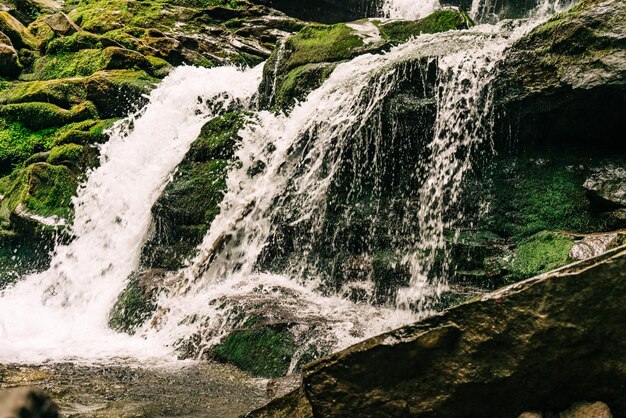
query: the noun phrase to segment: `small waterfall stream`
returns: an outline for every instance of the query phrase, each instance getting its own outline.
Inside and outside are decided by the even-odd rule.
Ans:
[[[302,349],[313,339],[330,352],[430,314],[426,300],[445,290],[445,269],[433,275],[436,252],[446,250],[444,235],[463,214],[450,217],[448,211],[461,197],[463,176],[472,168],[472,157],[489,147],[492,96],[489,87],[504,50],[538,22],[526,21],[511,25],[481,25],[466,31],[421,36],[380,55],[363,55],[339,65],[321,87],[312,92],[287,115],[258,110],[239,134],[243,139],[236,155],[240,164],[230,171],[221,211],[188,266],[170,277],[175,284],[161,294],[156,314],[133,337],[117,334],[107,328],[108,313],[130,274],[137,266],[140,251],[150,224],[150,209],[205,122],[234,104],[249,110],[261,78],[262,67],[242,71],[232,67],[202,69],[183,67],[173,71],[151,95],[149,104],[142,112],[117,125],[102,151],[101,166],[92,172],[75,200],[76,216],[71,232],[77,237],[71,244],[57,248],[49,271],[27,277],[0,295],[0,362],[39,362],[47,360],[166,357],[194,336],[194,356],[202,357],[202,352],[244,321],[227,302],[271,306],[285,318],[302,325]],[[426,175],[420,187],[411,192],[418,209],[407,206],[407,216],[396,232],[408,234],[410,245],[401,248],[402,261],[409,266],[411,279],[397,294],[381,303],[371,303],[372,299],[354,300],[324,284],[317,244],[325,240],[328,213],[335,203],[330,197],[342,181],[349,185],[347,201],[371,189],[378,198],[386,145],[383,141],[384,100],[406,77],[401,68],[409,62],[422,62],[423,67],[436,66],[436,120],[433,139],[427,140],[430,157],[419,165]],[[438,2],[420,3],[396,0],[384,7],[390,17],[417,18],[437,8]],[[290,250],[280,268],[269,268],[279,257],[281,243],[289,241]],[[347,285],[371,293],[372,281],[363,280]],[[367,155],[354,155],[355,144],[368,150]],[[352,165],[352,177],[344,178],[346,166]]]

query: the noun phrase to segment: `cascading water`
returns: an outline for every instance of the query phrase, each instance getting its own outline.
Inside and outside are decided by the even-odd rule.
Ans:
[[[203,124],[217,112],[239,102],[248,102],[257,88],[261,74],[261,67],[244,71],[226,67],[209,70],[183,66],[175,71],[150,95],[150,103],[141,113],[112,128],[109,141],[101,148],[101,166],[91,173],[75,199],[75,217],[71,233],[77,237],[72,243],[57,247],[49,270],[26,278],[0,295],[0,362],[35,362],[75,356],[86,358],[114,355],[163,355],[164,351],[156,346],[150,348],[140,339],[130,339],[107,329],[108,312],[124,285],[125,280],[137,265],[141,247],[150,223],[150,210],[171,173],[183,157],[192,141],[197,137]]]
[[[108,313],[130,274],[137,266],[140,251],[150,223],[150,208],[206,120],[235,104],[248,109],[261,79],[261,67],[244,71],[228,67],[209,70],[186,67],[175,70],[152,94],[146,110],[113,129],[110,140],[102,149],[101,166],[92,172],[75,201],[74,242],[57,248],[49,271],[27,277],[0,296],[0,362],[37,362],[50,359],[166,356],[175,347],[197,356],[260,309],[272,320],[295,323],[301,349],[292,362],[292,370],[313,341],[327,350],[337,350],[364,338],[412,321],[427,313],[427,301],[445,289],[446,269],[434,271],[437,254],[446,250],[445,234],[459,219],[447,212],[461,197],[463,176],[472,167],[472,159],[489,141],[491,94],[489,89],[497,63],[507,47],[533,25],[531,21],[512,29],[497,25],[482,25],[467,31],[421,36],[380,55],[363,55],[337,67],[326,82],[286,115],[259,111],[239,134],[243,139],[236,155],[240,164],[230,171],[221,210],[188,267],[171,275],[159,299],[157,313],[131,338],[107,330]],[[414,71],[425,71],[436,66],[435,95],[436,120],[426,159],[420,162],[401,212],[406,220],[389,228],[388,234],[405,236],[392,248],[409,269],[410,279],[374,303],[371,293],[376,286],[370,276],[329,286],[322,251],[331,255],[347,245],[332,223],[338,207],[365,204],[377,219],[385,206],[381,176],[390,174],[384,163],[389,144],[385,142],[385,99]],[[419,4],[398,0],[386,2],[385,13],[392,17],[416,18],[433,10],[439,2]],[[361,245],[343,265],[371,263],[371,247]],[[338,224],[355,223],[355,211],[347,210],[336,217]],[[373,235],[378,224],[366,230]]]
[[[382,6],[382,9],[384,16],[394,19],[404,19],[413,20],[425,17],[426,16],[441,7],[440,6],[439,0],[425,0],[421,1],[407,0],[385,0]]]

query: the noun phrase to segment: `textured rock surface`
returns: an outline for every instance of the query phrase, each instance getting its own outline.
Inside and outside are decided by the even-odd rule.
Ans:
[[[623,272],[626,267],[626,249],[621,247],[599,258],[577,263],[554,272],[524,281],[420,322],[365,341],[339,353],[321,359],[305,367],[302,390],[312,409],[313,416],[303,408],[299,416],[334,417],[356,416],[365,417],[471,417],[482,416],[515,417],[527,410],[563,410],[578,400],[587,398],[603,400],[618,417],[626,413],[623,391],[626,386],[624,339],[621,319],[626,312],[623,300],[626,290]],[[304,400],[292,393],[291,398],[276,402],[250,416],[278,416],[287,408],[294,410]]]
[[[623,149],[623,144],[618,140],[626,130],[626,120],[617,109],[623,109],[626,103],[626,4],[620,0],[582,0],[567,12],[556,15],[521,39],[513,46],[501,67],[502,73],[496,82],[497,100],[507,116],[499,128],[503,139],[511,137],[505,132],[513,132],[513,137],[525,144],[548,141],[553,144],[589,144],[590,138],[594,138],[592,147],[610,147]]]

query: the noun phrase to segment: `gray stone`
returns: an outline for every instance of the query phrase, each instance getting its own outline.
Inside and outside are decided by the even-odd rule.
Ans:
[[[620,236],[618,233],[611,233],[607,234],[601,234],[588,236],[579,241],[575,242],[569,254],[569,257],[574,260],[583,260],[598,256],[602,254],[611,248],[616,246],[618,244]]]
[[[67,15],[61,12],[60,12],[47,16],[44,20],[47,25],[53,30],[55,34],[62,36],[67,36],[77,32],[81,30]]]
[[[610,205],[622,206],[626,206],[626,168],[612,164],[608,164],[594,172],[585,182],[583,186],[593,197]]]

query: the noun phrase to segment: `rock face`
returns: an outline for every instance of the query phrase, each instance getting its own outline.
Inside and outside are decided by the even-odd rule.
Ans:
[[[626,4],[619,0],[582,0],[568,11],[557,15],[518,41],[511,49],[501,68],[502,74],[496,82],[497,102],[506,116],[497,130],[503,139],[512,137],[505,132],[512,132],[513,139],[527,146],[548,141],[552,144],[589,145],[592,137],[594,149],[624,149],[620,140],[626,128],[626,120],[617,109],[623,109],[626,103],[626,21]]]
[[[338,64],[367,53],[380,53],[396,45],[407,41],[410,37],[426,33],[435,33],[468,28],[474,24],[466,13],[456,10],[447,9],[437,11],[422,19],[415,21],[396,20],[385,22],[373,19],[347,23],[340,23],[332,25],[312,25],[305,28],[279,45],[265,64],[263,80],[259,90],[259,103],[261,107],[270,107],[286,111],[298,100],[303,99],[308,93],[317,88],[325,81]]]
[[[40,390],[35,388],[24,387],[0,392],[0,417],[5,418],[24,418],[28,417],[35,418],[58,418],[59,414],[57,406],[47,394]]]
[[[624,344],[625,338],[621,322],[626,310],[623,300],[626,290],[623,272],[626,267],[626,247],[620,247],[599,258],[577,263],[554,272],[533,278],[459,306],[421,322],[371,339],[305,366],[301,396],[293,393],[286,398],[250,415],[251,417],[286,416],[284,411],[291,409],[293,417],[474,417],[478,416],[515,417],[528,410],[561,411],[580,399],[594,399],[604,401],[618,417],[626,413],[623,390],[626,385]],[[301,406],[307,400],[311,410]]]

